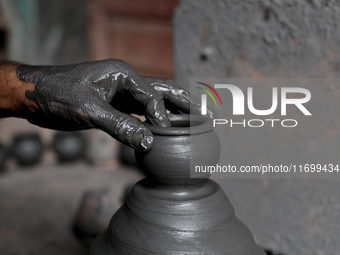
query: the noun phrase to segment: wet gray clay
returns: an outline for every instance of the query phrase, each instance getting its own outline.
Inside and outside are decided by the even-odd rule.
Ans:
[[[118,255],[157,254],[178,255],[182,254],[231,255],[265,255],[264,251],[255,243],[252,235],[247,227],[235,216],[233,208],[228,198],[217,183],[208,179],[208,175],[196,176],[190,179],[190,166],[199,165],[216,165],[220,155],[220,144],[210,121],[202,116],[175,115],[170,118],[172,127],[165,128],[146,125],[154,133],[154,148],[148,152],[136,151],[136,158],[138,163],[147,177],[136,184],[123,205],[114,215],[107,230],[98,236],[90,247],[90,255]]]

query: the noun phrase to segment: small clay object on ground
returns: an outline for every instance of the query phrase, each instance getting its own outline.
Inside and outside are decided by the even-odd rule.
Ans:
[[[77,239],[81,241],[82,244],[88,247],[97,236],[108,227],[109,222],[112,216],[118,208],[119,203],[115,201],[115,194],[108,188],[103,188],[101,189],[88,191],[84,194],[72,225],[73,234],[75,235]]]

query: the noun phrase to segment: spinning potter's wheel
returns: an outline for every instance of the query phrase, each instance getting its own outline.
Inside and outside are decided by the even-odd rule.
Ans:
[[[216,165],[220,155],[220,144],[209,120],[201,116],[178,115],[170,117],[172,128],[165,128],[146,125],[154,133],[154,148],[149,152],[136,152],[136,158],[146,177],[135,185],[124,204],[113,216],[107,230],[97,237],[90,249],[90,255],[115,255],[158,254],[177,255],[181,254],[238,255],[265,255],[264,251],[255,243],[252,235],[247,227],[235,216],[233,208],[228,198],[217,183],[208,179],[209,175],[204,174],[190,179],[190,165]],[[191,127],[189,127],[191,118]]]

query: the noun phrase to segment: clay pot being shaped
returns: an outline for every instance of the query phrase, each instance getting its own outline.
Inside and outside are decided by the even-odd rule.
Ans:
[[[78,132],[57,132],[54,136],[52,146],[54,151],[57,155],[59,161],[62,162],[70,162],[75,161],[83,157],[85,153],[87,145],[87,143],[86,139],[82,133]]]
[[[24,133],[14,136],[11,151],[12,155],[17,161],[20,165],[25,166],[30,166],[35,164],[38,163],[41,158],[43,151],[43,145],[42,141],[40,137],[37,133]]]
[[[213,130],[212,120],[208,119],[203,116],[177,115],[170,116],[171,126],[167,128],[143,124],[153,133],[154,139],[154,145],[151,151],[147,152],[136,151],[135,153],[138,164],[141,168],[146,176],[158,182],[168,184],[185,184],[199,182],[205,179],[209,178],[210,174],[206,173],[195,173],[194,166],[207,166],[216,165],[220,156],[220,145],[219,140],[216,134]]]
[[[190,178],[190,168],[196,165],[216,165],[219,159],[220,147],[219,140],[214,132],[211,121],[201,116],[194,116],[181,115],[170,117],[172,128],[155,127],[144,124],[154,133],[154,146],[150,152],[136,152],[136,158],[147,177],[136,184],[131,191],[122,207],[114,214],[107,229],[95,239],[90,248],[90,255],[175,255],[184,254],[229,255],[265,255],[264,250],[257,246],[249,229],[235,216],[233,207],[221,188],[216,182],[207,179],[208,175],[196,175],[197,178]]]

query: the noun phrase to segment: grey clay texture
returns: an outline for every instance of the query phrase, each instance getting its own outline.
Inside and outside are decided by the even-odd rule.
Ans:
[[[188,127],[190,117],[186,115],[170,116],[171,127],[148,127],[153,133],[155,141],[153,149],[149,152],[136,152],[136,158],[147,177],[136,184],[128,196],[126,201],[113,217],[107,230],[97,237],[90,248],[90,255],[102,255],[169,254],[174,255],[184,254],[263,255],[266,253],[254,242],[253,237],[248,228],[235,216],[233,208],[228,198],[217,183],[207,179],[208,177],[190,179],[190,164],[199,164],[207,160],[206,164],[216,164],[219,158],[220,150],[219,140],[213,130],[209,120],[201,116],[191,116],[195,126]]]

